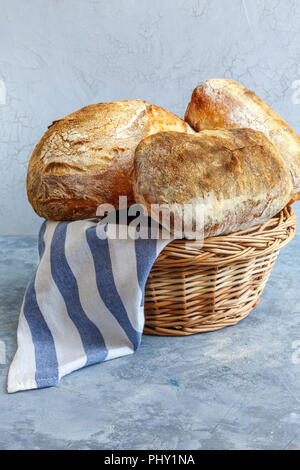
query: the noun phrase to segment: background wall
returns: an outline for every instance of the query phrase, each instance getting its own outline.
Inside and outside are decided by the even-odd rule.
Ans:
[[[227,77],[236,79],[255,91],[272,105],[300,133],[300,106],[293,87],[299,86],[300,74],[300,2],[295,0],[56,0],[1,0],[0,5],[0,234],[36,234],[41,221],[34,213],[27,201],[25,188],[26,166],[35,144],[52,121],[90,103],[122,99],[141,98],[169,109],[182,117],[193,89],[198,83],[212,77]]]

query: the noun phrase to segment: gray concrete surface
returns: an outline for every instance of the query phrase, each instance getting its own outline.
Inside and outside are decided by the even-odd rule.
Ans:
[[[217,332],[182,338],[144,337],[141,348],[135,355],[117,359],[81,370],[63,378],[59,387],[7,395],[6,390],[7,367],[16,349],[16,332],[19,310],[26,285],[33,273],[36,263],[36,237],[1,237],[0,246],[0,339],[6,347],[6,363],[0,366],[0,449],[244,449],[300,449],[300,312],[299,288],[300,266],[299,259],[300,239],[299,232],[292,243],[282,250],[274,270],[263,294],[260,305],[246,319],[235,326]],[[300,217],[300,203],[296,209]]]

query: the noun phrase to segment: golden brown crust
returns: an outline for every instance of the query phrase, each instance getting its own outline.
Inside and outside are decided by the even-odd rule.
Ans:
[[[143,138],[160,130],[170,129],[186,132],[189,126],[175,115],[163,109],[139,100],[122,101],[96,104],[85,107],[53,123],[38,143],[30,159],[27,178],[27,191],[29,200],[37,214],[47,219],[58,220],[75,220],[94,216],[99,204],[110,203],[117,207],[120,194],[127,196],[129,204],[133,202],[132,173],[134,152],[138,144]]]
[[[160,132],[169,131],[186,132],[190,133],[194,133],[188,124],[169,111],[161,107],[154,105],[147,104],[147,112],[149,119],[149,128],[147,134],[147,136]]]
[[[147,206],[150,213],[152,204],[193,204],[193,222],[194,224],[198,204],[203,211],[204,236],[212,236],[247,228],[270,219],[287,204],[291,196],[292,186],[288,172],[278,150],[262,133],[249,129],[233,129],[231,130],[205,130],[195,135],[181,134],[174,132],[159,133],[146,138],[138,146],[135,153],[134,171],[135,175],[135,196],[137,201]]]
[[[291,176],[294,188],[293,197],[295,199],[299,198],[300,186],[300,137],[273,109],[254,93],[235,81],[228,79],[210,79],[203,84],[195,88],[185,114],[185,119],[196,131],[200,131],[204,129],[237,128],[249,128],[263,132],[276,146],[280,152],[286,164]]]

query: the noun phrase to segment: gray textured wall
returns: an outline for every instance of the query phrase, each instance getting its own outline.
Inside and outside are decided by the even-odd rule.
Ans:
[[[300,132],[299,95],[294,87],[299,87],[300,73],[300,0],[56,0],[0,0],[0,234],[35,234],[41,221],[33,212],[26,198],[25,186],[26,166],[34,145],[52,121],[89,103],[129,98],[140,98],[165,107],[182,116],[193,88],[200,82],[210,77],[232,77],[253,89],[273,106]]]

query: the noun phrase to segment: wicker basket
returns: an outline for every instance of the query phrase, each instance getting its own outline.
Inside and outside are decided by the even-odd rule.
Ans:
[[[279,249],[288,243],[294,237],[296,226],[296,217],[291,207],[288,206],[277,216],[260,226],[228,235],[207,238],[200,249],[198,241],[176,240],[167,245],[154,263],[147,282],[145,293],[145,334],[174,336],[188,335],[216,330],[235,324],[247,316],[257,304],[279,253]]]

